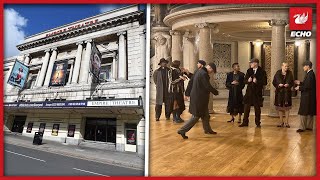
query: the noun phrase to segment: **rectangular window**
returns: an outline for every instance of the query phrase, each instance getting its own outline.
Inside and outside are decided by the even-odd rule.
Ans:
[[[74,137],[76,125],[69,125],[68,128],[68,132],[67,136],[70,137]]]
[[[116,119],[96,118],[87,118],[86,122],[85,131],[85,135],[84,139],[86,140],[97,141],[105,142],[116,143]]]
[[[27,126],[26,134],[27,133],[31,133],[32,131],[33,126],[33,122],[29,122]]]
[[[54,136],[58,136],[59,126],[59,124],[53,124],[52,132],[51,135]]]

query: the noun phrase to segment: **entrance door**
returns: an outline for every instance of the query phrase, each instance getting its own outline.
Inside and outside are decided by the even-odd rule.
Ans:
[[[11,131],[14,132],[22,133],[23,131],[24,125],[26,121],[26,116],[15,116],[13,124]]]
[[[84,139],[87,140],[94,141],[107,142],[112,143],[116,143],[116,119],[98,118],[87,118],[86,120],[85,135]]]
[[[136,148],[137,144],[137,124],[126,123],[125,126],[125,151],[136,152],[137,146]]]

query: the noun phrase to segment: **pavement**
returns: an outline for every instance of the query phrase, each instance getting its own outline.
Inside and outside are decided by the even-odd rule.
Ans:
[[[13,145],[25,148],[39,151],[43,151],[48,153],[61,155],[84,160],[90,161],[107,165],[110,165],[127,168],[134,169],[142,172],[141,175],[143,174],[144,166],[144,157],[140,157],[137,153],[126,152],[122,152],[109,150],[103,150],[86,147],[71,145],[64,144],[57,142],[47,140],[43,140],[43,145],[33,145],[33,138],[22,136],[23,135],[7,132],[5,132],[4,140],[5,144],[5,149],[7,145],[8,146]]]
[[[73,176],[102,176],[106,177],[115,176],[143,176],[143,171],[134,169],[105,164],[71,157],[68,156],[55,154],[48,152],[23,147],[9,144],[5,144],[4,160],[5,160],[4,174],[7,176]]]

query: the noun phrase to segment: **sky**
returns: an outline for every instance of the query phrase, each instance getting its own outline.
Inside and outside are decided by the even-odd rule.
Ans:
[[[19,51],[16,47],[17,44],[22,43],[25,37],[60,26],[79,20],[105,12],[126,6],[129,6],[125,4],[112,4],[108,5],[106,4],[102,5],[96,4],[91,5],[5,5],[4,10],[4,23],[5,47],[4,45],[5,53],[5,58],[14,56],[19,55]]]

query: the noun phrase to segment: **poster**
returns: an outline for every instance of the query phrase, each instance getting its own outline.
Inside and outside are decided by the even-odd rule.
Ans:
[[[99,80],[101,64],[101,54],[100,52],[94,43],[93,42],[92,50],[90,58],[90,71],[93,75],[95,80],[93,81],[96,82]]]
[[[127,142],[125,143],[132,145],[136,145],[136,130],[126,130],[126,136]]]
[[[56,62],[53,67],[50,83],[49,85],[52,86],[61,86],[65,85],[66,73],[67,73],[68,63],[67,61],[62,61],[64,62]]]
[[[20,87],[18,88],[23,89],[28,77],[29,70],[28,66],[25,65],[21,62],[17,60],[16,60],[14,65],[13,67],[7,83],[12,85],[15,86]]]
[[[77,126],[73,125],[69,125],[68,128],[68,132],[67,136],[70,137],[74,137],[75,131],[75,127]]]
[[[33,123],[31,122],[29,122],[27,126],[27,130],[26,131],[27,133],[31,133],[32,131]]]
[[[39,130],[39,132],[45,133],[44,132],[45,129],[46,123],[40,123]]]
[[[52,132],[51,135],[54,136],[58,136],[59,126],[59,124],[53,124]]]

